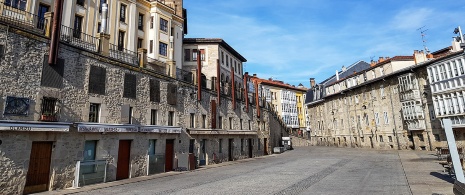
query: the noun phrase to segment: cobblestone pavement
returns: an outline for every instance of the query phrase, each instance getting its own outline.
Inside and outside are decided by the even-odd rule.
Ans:
[[[324,147],[302,147],[285,153],[233,162],[228,162],[211,166],[191,172],[175,172],[159,174],[154,176],[142,177],[89,186],[74,190],[64,190],[44,193],[49,194],[77,193],[82,194],[225,194],[358,194],[452,194],[452,185],[443,174],[440,166],[434,159],[431,152],[399,151],[386,151],[363,149]]]

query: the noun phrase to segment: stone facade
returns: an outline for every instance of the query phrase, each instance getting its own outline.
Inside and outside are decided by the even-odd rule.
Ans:
[[[238,100],[236,108],[232,108],[231,97],[221,96],[221,103],[217,108],[217,116],[212,116],[211,100],[216,100],[216,93],[206,89],[202,91],[202,101],[197,101],[193,94],[197,93],[194,85],[160,74],[156,74],[145,69],[114,61],[97,53],[85,51],[61,42],[58,57],[64,62],[53,66],[63,66],[63,72],[62,87],[45,87],[40,80],[46,79],[44,67],[51,66],[45,63],[49,47],[48,38],[11,28],[0,26],[0,40],[6,40],[0,43],[5,49],[0,62],[0,108],[8,107],[7,97],[27,98],[30,103],[27,115],[0,115],[0,123],[13,122],[20,127],[11,127],[7,130],[0,128],[0,187],[5,194],[22,194],[25,186],[30,164],[31,149],[34,143],[47,142],[52,144],[49,181],[46,185],[48,190],[68,188],[73,186],[77,161],[83,161],[85,140],[96,140],[95,160],[104,160],[108,163],[107,172],[107,181],[117,180],[119,147],[118,142],[122,140],[130,140],[129,177],[139,177],[147,174],[147,153],[150,140],[156,140],[155,154],[165,155],[167,140],[174,140],[174,168],[181,165],[190,148],[190,140],[194,139],[194,155],[199,156],[201,139],[209,140],[206,149],[210,157],[208,163],[218,163],[229,159],[228,141],[232,138],[233,150],[233,160],[250,157],[245,148],[252,144],[252,157],[263,155],[267,150],[270,154],[273,147],[278,146],[285,129],[274,114],[265,108],[258,107],[262,114],[257,118],[256,105],[251,105],[248,113],[243,108],[245,103]],[[179,127],[182,131],[176,133],[150,132],[83,132],[79,130],[80,125],[89,125],[90,103],[100,104],[98,125],[124,124],[126,119],[124,107],[129,106],[132,110],[130,122],[137,128],[152,124],[152,110],[157,110],[156,121],[157,128],[171,128],[169,112],[174,112],[173,126]],[[90,68],[92,65],[106,69],[105,95],[89,93]],[[56,98],[56,118],[58,122],[42,122],[41,118],[45,102],[43,97]],[[136,98],[124,98],[125,74],[136,75]],[[160,102],[150,101],[150,79],[160,81]],[[32,123],[40,125],[69,125],[65,131],[39,130]],[[217,124],[219,115],[222,119],[223,128],[212,129],[212,117],[216,118]],[[210,129],[210,133],[193,135],[189,134],[189,129]],[[215,152],[220,153],[219,139],[222,139],[222,150],[218,160],[213,158]],[[174,93],[169,91],[168,85],[176,85]],[[206,127],[202,127],[202,115],[206,116]],[[170,104],[169,96],[176,98],[175,104]],[[241,140],[253,140],[252,143],[245,141],[241,151]],[[195,121],[191,128],[192,113]],[[219,136],[212,132],[220,132]]]

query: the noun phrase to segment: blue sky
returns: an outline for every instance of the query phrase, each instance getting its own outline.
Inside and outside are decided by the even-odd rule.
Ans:
[[[430,51],[435,51],[451,45],[454,27],[461,26],[465,30],[465,1],[451,0],[336,0],[236,0],[232,1],[222,0],[186,0],[183,5],[188,11],[188,38],[222,38],[249,61],[245,63],[244,71],[257,74],[261,78],[273,78],[294,85],[301,83],[309,88],[309,78],[313,77],[320,82],[333,74],[343,66],[348,66],[360,60],[369,62],[371,58],[377,60],[380,56],[413,55],[413,50],[423,50],[423,44],[419,28],[424,26],[426,43]]]

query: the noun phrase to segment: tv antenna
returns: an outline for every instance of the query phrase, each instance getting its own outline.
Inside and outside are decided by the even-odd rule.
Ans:
[[[418,27],[417,31],[420,31],[422,39],[423,46],[426,53],[429,54],[430,52],[426,45],[426,41],[427,43],[425,36],[427,35],[424,33],[430,29],[423,29],[427,26],[424,26],[419,28]]]

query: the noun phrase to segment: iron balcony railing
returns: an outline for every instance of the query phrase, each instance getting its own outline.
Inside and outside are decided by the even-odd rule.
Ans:
[[[128,50],[123,47],[119,45],[115,45],[110,43],[110,58],[116,59],[117,60],[137,66],[139,62],[138,55],[136,52]]]
[[[61,41],[65,42],[74,46],[94,52],[98,52],[98,47],[99,39],[90,35],[81,32],[81,30],[76,30],[72,28],[62,25],[61,24],[60,39]]]
[[[45,18],[28,12],[22,9],[24,7],[18,7],[14,5],[13,1],[0,1],[0,20],[11,25],[28,31],[28,32],[32,32],[40,34],[45,34]]]

